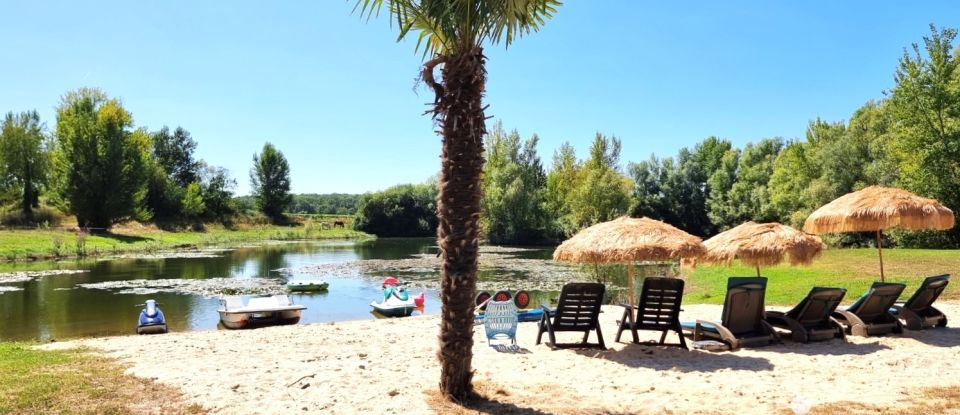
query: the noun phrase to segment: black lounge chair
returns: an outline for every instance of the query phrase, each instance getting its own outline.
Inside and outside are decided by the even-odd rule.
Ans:
[[[569,283],[563,286],[556,309],[550,309],[544,305],[544,312],[539,323],[537,344],[541,343],[542,335],[547,332],[549,340],[548,345],[554,348],[585,348],[594,347],[602,349],[606,349],[601,331],[598,317],[604,296],[605,286],[599,283]],[[569,343],[557,344],[555,336],[555,332],[584,332],[583,340],[579,343]],[[591,330],[596,330],[599,343],[588,343],[589,334]]]
[[[891,311],[909,330],[919,330],[930,327],[945,327],[947,323],[947,317],[932,305],[944,290],[949,282],[949,274],[926,277],[916,292],[903,305],[894,305]]]
[[[784,329],[789,330],[794,341],[806,343],[812,341],[818,341],[844,337],[843,328],[838,321],[831,317],[845,295],[847,289],[837,288],[814,287],[801,302],[788,312],[766,311],[765,320],[773,326]]]
[[[847,334],[863,337],[893,333],[901,334],[902,328],[900,322],[890,311],[906,285],[897,283],[874,282],[869,290],[848,308],[834,312],[833,317],[843,325]]]
[[[697,320],[693,322],[682,322],[681,326],[692,335],[695,342],[705,339],[718,340],[727,345],[733,351],[745,346],[764,345],[780,341],[771,325],[764,320],[764,300],[767,281],[766,277],[730,277],[728,281],[728,286],[720,323],[704,320]]]
[[[639,343],[638,330],[650,330],[662,332],[659,345],[686,347],[679,320],[679,316],[684,286],[684,281],[678,278],[658,277],[648,277],[644,279],[638,306],[623,304],[624,310],[615,341],[619,342],[623,332],[627,330],[631,331],[633,338],[633,343]],[[665,343],[666,336],[669,331],[675,331],[679,338],[679,343]],[[637,310],[635,319],[633,310]]]

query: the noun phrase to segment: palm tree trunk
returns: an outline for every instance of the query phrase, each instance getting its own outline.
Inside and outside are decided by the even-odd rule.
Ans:
[[[481,102],[485,83],[485,59],[480,48],[472,48],[461,52],[443,55],[427,63],[424,68],[423,79],[436,93],[433,115],[441,130],[442,136],[441,172],[437,204],[438,226],[438,243],[441,261],[440,281],[441,317],[438,358],[441,366],[440,390],[447,399],[461,401],[473,397],[472,377],[473,317],[473,301],[477,278],[481,189],[480,183],[483,164],[483,137],[486,132],[484,109]],[[442,81],[439,85],[433,81],[433,66],[443,62]]]

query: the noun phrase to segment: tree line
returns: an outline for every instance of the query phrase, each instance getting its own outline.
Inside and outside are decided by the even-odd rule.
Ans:
[[[135,126],[133,116],[118,99],[109,97],[100,89],[82,88],[65,94],[56,109],[56,124],[52,132],[48,132],[36,111],[5,114],[0,133],[0,201],[4,206],[3,225],[32,225],[56,220],[57,211],[76,215],[78,227],[105,230],[116,224],[130,220],[155,221],[159,224],[201,224],[208,221],[230,221],[238,211],[232,199],[236,182],[225,168],[210,165],[194,156],[197,143],[184,128],[178,127],[172,130],[165,126],[154,132]],[[282,154],[267,142],[260,154],[254,155],[251,179],[257,207],[273,221],[282,221],[282,213],[291,202],[289,192],[289,166]]]
[[[881,98],[864,103],[847,121],[810,120],[803,138],[766,137],[738,148],[725,138],[708,137],[693,146],[680,149],[676,156],[650,159],[620,165],[621,139],[597,133],[586,158],[580,159],[568,141],[555,150],[549,170],[545,169],[536,150],[539,139],[536,134],[523,141],[517,131],[506,132],[499,122],[486,134],[481,226],[485,237],[493,243],[541,243],[561,241],[584,227],[624,215],[657,218],[693,234],[708,237],[746,221],[776,221],[799,227],[813,210],[842,195],[875,184],[902,188],[936,199],[956,212],[960,207],[960,74],[957,70],[958,55],[953,45],[957,32],[949,28],[939,29],[931,25],[929,37],[905,50],[894,72],[894,86]],[[398,186],[387,191],[362,196],[355,225],[362,230],[378,233],[373,216],[404,217],[403,221],[429,223],[432,190],[429,184]],[[930,247],[960,247],[960,227],[944,232],[890,232],[890,239],[901,246]],[[867,240],[855,234],[829,240],[843,245]],[[432,234],[432,230],[413,227],[417,234]]]

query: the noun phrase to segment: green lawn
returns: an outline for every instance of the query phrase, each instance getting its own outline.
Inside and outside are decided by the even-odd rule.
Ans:
[[[845,303],[851,302],[865,292],[872,282],[879,281],[879,264],[877,251],[873,249],[830,249],[809,267],[783,265],[775,267],[761,268],[761,274],[769,278],[766,299],[767,304],[778,305],[794,305],[814,286],[843,287],[848,289]],[[951,274],[956,277],[960,276],[960,250],[887,249],[883,252],[886,281],[906,283],[907,287],[901,299],[906,299],[919,285],[925,276],[941,274]],[[685,303],[704,303],[723,304],[727,278],[731,276],[755,276],[757,271],[753,268],[740,266],[736,261],[732,267],[699,265],[694,272],[688,269],[681,270],[687,281],[687,291],[684,298]],[[943,294],[942,299],[960,300],[960,282],[954,281]]]
[[[63,351],[44,351],[33,349],[30,344],[16,343],[0,343],[0,413],[25,414],[58,413],[87,414],[178,413],[203,413],[203,409],[197,406],[184,404],[180,392],[144,379],[123,375],[123,368],[109,359],[93,356],[77,350]]]
[[[78,235],[75,231],[61,230],[0,230],[0,261],[14,261],[30,259],[46,259],[82,256],[93,256],[129,252],[144,252],[180,248],[212,246],[226,246],[265,240],[330,239],[357,239],[372,238],[367,234],[349,229],[323,227],[318,224],[309,222],[303,225],[290,227],[263,225],[245,225],[232,229],[210,226],[204,231],[164,231],[151,227],[140,227],[134,224],[119,228],[109,234]]]

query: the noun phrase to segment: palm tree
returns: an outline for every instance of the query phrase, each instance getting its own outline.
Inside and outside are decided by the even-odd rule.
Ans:
[[[424,56],[432,58],[424,63],[420,79],[435,92],[434,106],[430,111],[442,134],[441,170],[437,208],[439,224],[437,233],[441,264],[440,278],[441,320],[438,357],[441,365],[440,389],[446,398],[461,401],[475,396],[472,385],[473,303],[478,264],[479,226],[481,191],[480,181],[483,164],[483,137],[486,133],[483,97],[486,79],[485,58],[482,47],[486,43],[496,44],[502,41],[508,46],[515,38],[539,29],[542,24],[555,13],[561,2],[554,0],[358,0],[354,10],[369,18],[378,14],[385,5],[399,29],[398,42],[411,32],[418,32],[417,49],[424,46]],[[440,65],[440,82],[436,81],[433,70]]]

